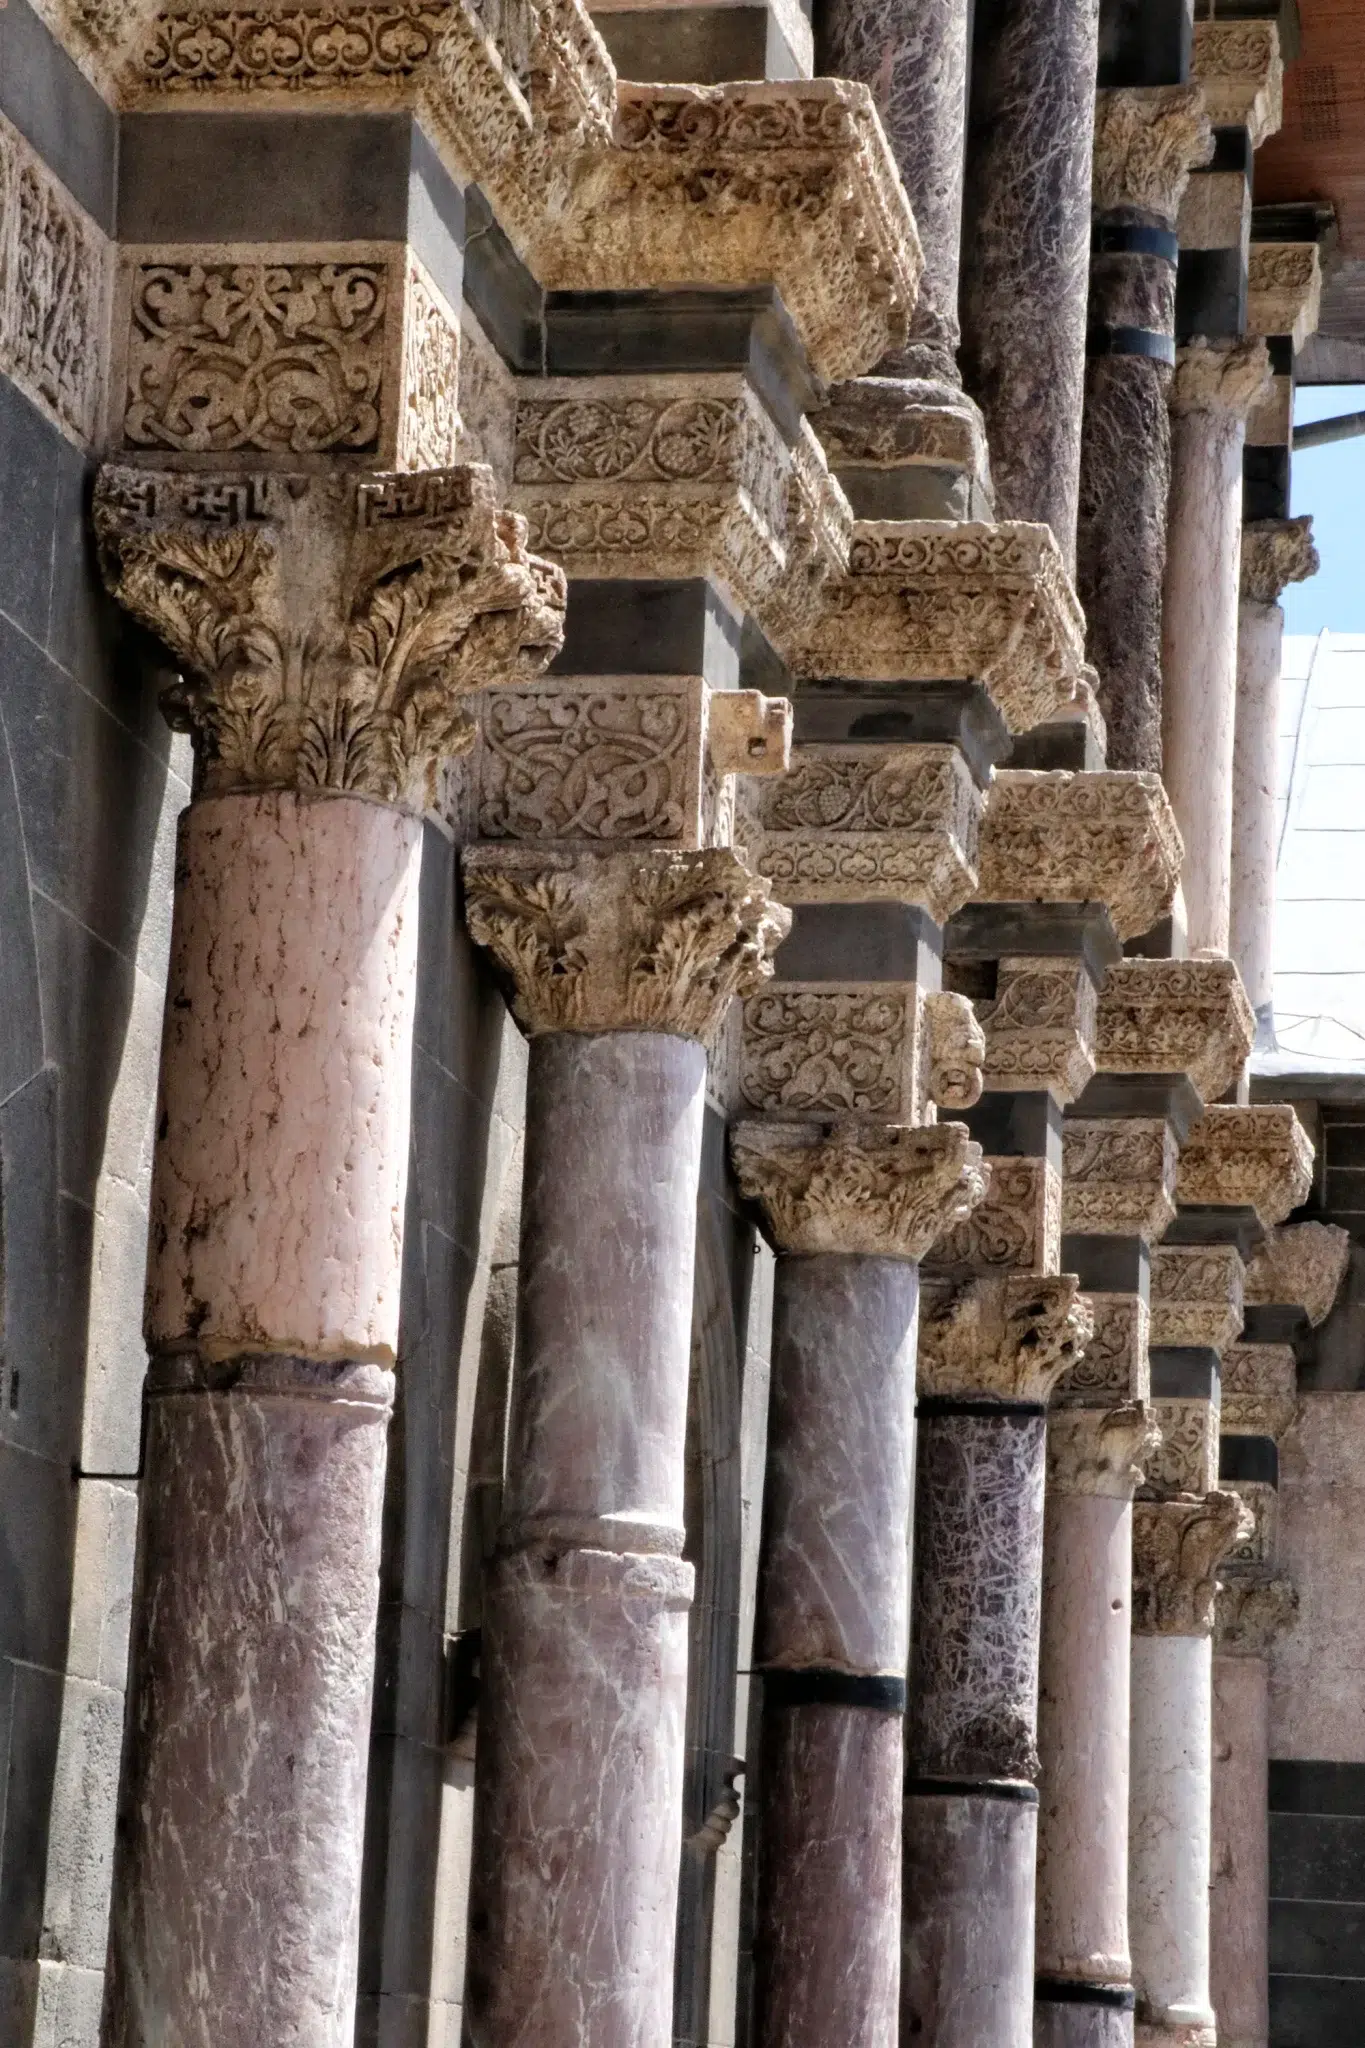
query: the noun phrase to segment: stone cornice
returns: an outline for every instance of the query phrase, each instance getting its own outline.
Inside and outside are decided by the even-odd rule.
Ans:
[[[984,1396],[1021,1402],[1045,1402],[1059,1378],[1073,1366],[1091,1333],[1091,1314],[1074,1276],[1047,1277],[1012,1273],[975,1278],[961,1284],[926,1279],[921,1310],[917,1379],[920,1396]]]
[[[999,960],[995,997],[974,1006],[986,1043],[985,1086],[995,1091],[1047,1090],[1062,1104],[1074,1100],[1094,1073],[1093,1045],[1097,995],[1084,961],[1073,957],[1054,958],[1027,956]]]
[[[935,1107],[968,1109],[981,1095],[985,1042],[968,1000],[956,994],[927,991],[913,983],[796,983],[783,981],[752,994],[744,1004],[740,1070],[740,1091],[749,1108],[771,1114],[851,1116],[880,1119],[891,1125],[931,1122]]]
[[[1267,243],[1251,242],[1249,255],[1247,333],[1253,336],[1289,336],[1296,353],[1318,326],[1323,281],[1316,242]]]
[[[1311,1186],[1313,1151],[1307,1135],[1289,1103],[1249,1105],[1212,1104],[1190,1135],[1181,1155],[1177,1179],[1177,1199],[1181,1204],[1253,1207],[1264,1227],[1269,1229],[1305,1201]]]
[[[1008,1267],[1022,1273],[1057,1274],[1060,1262],[1061,1220],[1061,1176],[1051,1162],[1040,1156],[1001,1156],[990,1158],[991,1179],[985,1198],[965,1220],[946,1233],[935,1246],[929,1263],[937,1270],[954,1275]]]
[[[1151,1345],[1167,1347],[1208,1347],[1220,1352],[1237,1337],[1243,1318],[1244,1266],[1236,1247],[1224,1245],[1202,1246],[1155,1245],[1151,1252]]]
[[[1047,1426],[1047,1484],[1050,1492],[1062,1495],[1082,1495],[1131,1500],[1160,1437],[1156,1422],[1145,1402],[1130,1402],[1114,1408],[1066,1406],[1051,1408]]]
[[[1310,1221],[1273,1229],[1247,1269],[1246,1300],[1251,1305],[1287,1304],[1303,1307],[1312,1325],[1319,1326],[1329,1314],[1349,1264],[1351,1234],[1338,1225]]]
[[[1154,1244],[1176,1213],[1174,1194],[1178,1152],[1169,1123],[1163,1118],[1131,1119],[1067,1119],[1063,1127],[1063,1230],[1069,1233],[1139,1236]]]
[[[404,475],[286,476],[271,472],[171,473],[108,467],[100,471],[93,516],[106,583],[120,604],[168,645],[185,673],[164,701],[170,722],[193,733],[204,793],[271,787],[359,794],[418,811],[433,804],[438,765],[474,740],[462,701],[489,681],[526,682],[539,675],[561,646],[566,591],[562,572],[527,551],[524,524],[495,503],[491,473],[475,466]]]
[[[1280,1440],[1292,1424],[1298,1409],[1297,1368],[1294,1351],[1290,1345],[1233,1343],[1223,1352],[1220,1423],[1223,1434],[1248,1434]]]
[[[1229,1577],[1218,1585],[1215,1618],[1215,1654],[1222,1656],[1268,1657],[1276,1638],[1294,1624],[1299,1606],[1297,1590],[1288,1579],[1236,1574]]]
[[[1084,669],[1084,624],[1080,607],[1049,527],[1021,522],[857,521],[852,528],[848,573],[825,584],[818,615],[794,659],[801,677],[921,680],[968,678],[984,683],[1012,731],[1024,731],[1071,704]]]
[[[482,846],[466,849],[463,858],[467,924],[475,942],[488,948],[513,986],[513,1011],[528,1036],[551,1031],[653,1031],[710,1041],[734,1000],[753,992],[771,973],[772,956],[789,926],[789,915],[734,853],[720,848],[690,853],[656,849],[581,854],[535,848]]]
[[[1126,958],[1110,967],[1100,992],[1096,1031],[1097,1069],[1109,1073],[1185,1073],[1205,1102],[1218,1098],[1233,1084],[1252,1048],[1255,1020],[1235,965],[1229,959],[1185,960]]]
[[[1155,214],[1173,227],[1192,168],[1207,164],[1213,156],[1214,139],[1203,95],[1198,85],[1108,89],[1097,92],[1093,169],[1092,208],[1100,215],[1128,207]]]
[[[1094,1327],[1083,1352],[1055,1391],[1052,1405],[1109,1408],[1145,1402],[1150,1398],[1149,1313],[1147,1304],[1138,1294],[1087,1292]]]
[[[1160,776],[1146,772],[1112,771],[1091,772],[1002,770],[993,779],[982,823],[977,898],[988,901],[1103,902],[1121,939],[1148,931],[1170,905],[1178,880],[1183,847]]]
[[[1275,605],[1286,583],[1307,580],[1317,573],[1321,563],[1312,539],[1312,515],[1290,519],[1257,521],[1244,526],[1242,533],[1240,587],[1243,601]]]
[[[1134,1506],[1133,1539],[1133,1629],[1136,1634],[1208,1635],[1213,1627],[1218,1567],[1249,1528],[1251,1519],[1236,1493],[1212,1490],[1205,1498],[1193,1501],[1137,1501]]]
[[[1192,73],[1203,91],[1213,127],[1238,126],[1246,127],[1253,150],[1280,128],[1283,117],[1283,66],[1277,22],[1266,19],[1233,19],[1195,22]]]
[[[87,449],[98,439],[102,404],[102,371],[106,360],[112,263],[107,238],[9,121],[0,114],[0,370],[73,441]]]
[[[1199,338],[1178,350],[1175,373],[1169,389],[1169,407],[1175,415],[1216,414],[1243,421],[1271,389],[1270,360],[1263,338],[1228,342],[1212,342]]]
[[[841,1120],[837,1124],[773,1121],[744,1121],[731,1129],[731,1155],[741,1192],[760,1207],[766,1232],[779,1252],[797,1254],[837,1253],[918,1261],[937,1236],[981,1199],[985,1184],[980,1151],[964,1126],[952,1123],[914,1128]]]

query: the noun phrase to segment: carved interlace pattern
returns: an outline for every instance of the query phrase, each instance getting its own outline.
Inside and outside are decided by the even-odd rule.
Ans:
[[[1253,150],[1280,127],[1282,119],[1283,70],[1278,23],[1271,20],[1231,20],[1200,21],[1195,24],[1193,73],[1203,90],[1212,126],[1245,126]]]
[[[1237,1573],[1219,1584],[1216,1601],[1215,1645],[1218,1655],[1268,1656],[1276,1638],[1296,1621],[1299,1603],[1297,1591],[1289,1580]]]
[[[1060,1103],[1073,1100],[1094,1072],[1093,1043],[1097,1002],[1096,989],[1083,961],[1024,957],[1000,960],[995,998],[978,1005],[977,1013],[987,1042],[986,1083],[993,1090],[1050,1090]]]
[[[732,1158],[742,1193],[760,1206],[769,1235],[780,1250],[796,1253],[836,1252],[919,1260],[940,1231],[980,1201],[985,1183],[980,1150],[960,1124],[916,1128],[851,1121],[794,1124],[775,1120],[740,1123],[731,1133]]]
[[[1313,1327],[1323,1323],[1330,1311],[1348,1267],[1350,1252],[1350,1233],[1336,1225],[1308,1222],[1273,1229],[1246,1271],[1246,1301],[1253,1304],[1286,1304],[1303,1306]]]
[[[1241,594],[1243,599],[1265,604],[1275,604],[1286,584],[1309,579],[1317,573],[1321,562],[1312,538],[1312,517],[1308,515],[1291,519],[1255,521],[1243,527],[1241,553]]]
[[[1180,1159],[1176,1193],[1181,1204],[1254,1207],[1263,1226],[1270,1229],[1306,1200],[1312,1181],[1313,1147],[1291,1104],[1271,1103],[1254,1105],[1212,1104],[1190,1135]]]
[[[1198,1501],[1136,1501],[1133,1511],[1133,1627],[1136,1634],[1208,1635],[1213,1626],[1218,1567],[1248,1528],[1251,1520],[1236,1492],[1212,1491]]]
[[[1099,1071],[1118,1073],[1186,1073],[1204,1101],[1214,1100],[1231,1086],[1251,1050],[1256,1022],[1234,963],[1220,959],[1186,961],[1134,958],[1117,961],[1108,971],[1101,991],[1096,1030],[1096,1058]]]
[[[1044,1402],[1061,1376],[1073,1368],[1089,1340],[1093,1327],[1091,1309],[1073,1276],[993,1274],[957,1284],[935,1279],[926,1281],[920,1331],[918,1382],[922,1395],[984,1395],[1005,1400]],[[993,1179],[1005,1162],[992,1161]]]
[[[1160,776],[1144,772],[1106,771],[1083,773],[1007,770],[996,773],[982,822],[979,896],[990,901],[1104,902],[1121,939],[1148,931],[1170,906],[1179,875],[1183,846]]]
[[[775,985],[750,998],[745,1006],[741,1085],[744,1100],[754,1109],[881,1116],[889,1122],[918,1122],[925,1093],[919,1082],[919,992],[914,985],[869,984],[860,987]]]
[[[690,821],[694,837],[699,800],[700,710],[684,687],[490,692],[486,697],[480,737],[478,827],[482,839],[521,839],[682,842]]]
[[[1164,1118],[1144,1119],[1068,1119],[1063,1126],[1063,1229],[1072,1233],[1142,1236],[1151,1242],[1159,1238],[1175,1214],[1174,1192],[1178,1152],[1169,1124]]]
[[[1209,1347],[1220,1351],[1235,1338],[1242,1322],[1244,1267],[1235,1246],[1187,1246],[1157,1245],[1151,1254],[1151,1342],[1155,1345]]]
[[[9,376],[70,436],[86,446],[96,439],[101,401],[100,366],[104,359],[110,265],[106,239],[6,119],[0,116],[0,371]]]
[[[966,1221],[943,1237],[932,1254],[935,1267],[972,1269],[1006,1267],[1039,1274],[1056,1273],[1060,1257],[1061,1221],[1061,1177],[1052,1165],[1040,1157],[1004,1157],[992,1159],[991,1185],[986,1198]]]
[[[1093,1321],[1092,1333],[1082,1352],[1058,1384],[1053,1403],[1087,1406],[1146,1402],[1150,1393],[1149,1343],[1149,1314],[1147,1304],[1136,1294],[1089,1293],[1085,1296]]]
[[[1125,88],[1099,91],[1096,103],[1092,205],[1097,214],[1133,207],[1154,214],[1173,228],[1191,170],[1212,160],[1215,140],[1199,87],[1178,85],[1153,88]]]

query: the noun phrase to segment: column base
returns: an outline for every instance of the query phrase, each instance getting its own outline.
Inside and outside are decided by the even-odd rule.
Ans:
[[[1133,2048],[1135,2023],[1131,1991],[1110,1991],[1105,1987],[1060,1982],[1053,1986],[1037,1985],[1035,1993],[1033,2048]]]
[[[901,2006],[901,2041],[920,2040],[942,2048],[1029,2048],[1033,2038],[1034,1975],[1033,1966],[1037,1802],[1031,1785],[1009,1784],[936,1790],[908,1788],[904,1811],[904,1893]]]

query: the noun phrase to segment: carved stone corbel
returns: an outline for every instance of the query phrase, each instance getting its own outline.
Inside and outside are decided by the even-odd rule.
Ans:
[[[1292,1346],[1277,1344],[1233,1343],[1224,1352],[1222,1361],[1220,1426],[1223,1434],[1247,1434],[1279,1440],[1290,1427],[1298,1411],[1296,1358]]]
[[[1060,1263],[1062,1190],[1060,1174],[1050,1160],[1040,1156],[992,1157],[990,1185],[984,1200],[965,1220],[943,1235],[934,1248],[931,1263],[936,1271],[964,1274],[1005,1267],[1023,1274],[1057,1275]]]
[[[999,1091],[1050,1091],[1058,1103],[1067,1103],[1080,1093],[1094,1072],[1094,1033],[1098,997],[1088,969],[1080,958],[1023,956],[1000,959],[995,997],[976,1004],[976,1013],[986,1041],[985,1087]]]
[[[1173,414],[1217,413],[1244,420],[1270,390],[1271,374],[1269,357],[1264,339],[1258,338],[1232,342],[1212,342],[1198,338],[1178,350],[1175,374],[1170,387],[1169,402]]]
[[[1108,771],[1090,772],[1007,770],[996,772],[981,827],[979,899],[988,901],[1103,902],[1121,939],[1148,931],[1170,906],[1178,880],[1182,850],[1178,830],[1159,776],[1144,772]]]
[[[1208,1107],[1182,1150],[1177,1177],[1177,1197],[1180,1204],[1251,1207],[1268,1230],[1306,1200],[1312,1181],[1313,1147],[1292,1106],[1281,1102],[1251,1105],[1215,1104]]]
[[[1141,1490],[1146,1499],[1202,1498],[1217,1486],[1219,1462],[1219,1418],[1214,1402],[1204,1399],[1161,1398],[1152,1403],[1152,1416],[1160,1437],[1148,1450]]]
[[[1256,1024],[1235,964],[1225,959],[1191,960],[1125,958],[1111,965],[1100,992],[1096,1029],[1096,1058],[1098,1071],[1114,1073],[1186,1073],[1204,1102],[1212,1101],[1229,1089],[1249,1055]]]
[[[1064,1232],[1141,1237],[1154,1244],[1175,1215],[1174,1193],[1178,1153],[1171,1127],[1165,1118],[1101,1119],[1067,1119],[1063,1127],[1063,1226]]]
[[[981,1199],[985,1184],[980,1150],[962,1124],[914,1128],[847,1120],[817,1123],[773,1120],[741,1122],[731,1130],[731,1156],[742,1193],[760,1206],[766,1232],[779,1252],[801,1254],[838,1253],[918,1261],[940,1233]]]
[[[1151,1343],[1158,1347],[1206,1347],[1220,1352],[1235,1339],[1242,1323],[1244,1268],[1239,1252],[1231,1245],[1186,1246],[1158,1244],[1151,1252]]]
[[[1339,1226],[1311,1221],[1272,1229],[1247,1268],[1245,1298],[1249,1305],[1285,1304],[1302,1306],[1314,1328],[1329,1315],[1349,1263],[1351,1234]]]

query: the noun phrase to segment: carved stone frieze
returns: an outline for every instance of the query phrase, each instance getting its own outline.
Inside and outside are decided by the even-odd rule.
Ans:
[[[920,1396],[984,1396],[1023,1402],[1045,1402],[1059,1378],[1071,1368],[1091,1335],[1091,1312],[1074,1276],[995,1274],[957,1283],[926,1279],[922,1296],[917,1377]]]
[[[1175,414],[1218,413],[1244,420],[1269,392],[1271,383],[1270,363],[1265,341],[1259,338],[1228,342],[1211,342],[1199,337],[1178,350],[1175,373],[1169,390],[1169,405]]]
[[[1048,1090],[1060,1104],[1074,1100],[1094,1073],[1093,1043],[1097,1001],[1095,986],[1083,961],[1073,957],[1004,956],[999,962],[995,997],[975,1006],[986,1044],[985,1086],[1002,1092]]]
[[[1159,1441],[1159,1427],[1147,1405],[1136,1401],[1113,1407],[1054,1406],[1049,1412],[1047,1428],[1047,1485],[1050,1493],[1131,1499],[1143,1476],[1145,1465]]]
[[[1296,352],[1317,328],[1321,306],[1322,276],[1317,244],[1313,241],[1281,243],[1254,241],[1250,244],[1247,311],[1247,332],[1254,336],[1289,336]]]
[[[1059,1271],[1061,1232],[1061,1178],[1053,1164],[1041,1157],[996,1157],[991,1159],[991,1181],[986,1197],[965,1221],[944,1235],[932,1251],[934,1268],[975,1270],[1005,1267],[1031,1273],[1055,1275]]]
[[[1276,603],[1286,583],[1310,579],[1319,572],[1320,560],[1312,539],[1312,519],[1310,515],[1291,519],[1256,521],[1244,526],[1242,534],[1240,587],[1243,600],[1270,605]]]
[[[1267,18],[1199,21],[1195,23],[1192,74],[1204,92],[1209,117],[1214,127],[1245,126],[1253,151],[1281,126],[1283,115],[1283,66],[1277,21]]]
[[[1238,1479],[1234,1485],[1250,1516],[1251,1526],[1239,1539],[1228,1557],[1229,1574],[1243,1571],[1266,1571],[1273,1567],[1277,1550],[1278,1518],[1278,1489],[1270,1482]]]
[[[1139,1236],[1154,1244],[1175,1214],[1174,1193],[1178,1152],[1169,1123],[1163,1118],[1127,1119],[1067,1119],[1063,1127],[1063,1230],[1069,1233]]]
[[[755,856],[785,902],[889,901],[923,905],[936,922],[943,925],[974,890],[982,798],[958,749],[949,745],[804,745],[795,752],[790,773],[765,785],[757,798],[758,833],[749,840]]]
[[[527,552],[524,523],[497,507],[488,471],[465,467],[408,477],[348,472],[303,477],[256,471],[187,474],[105,467],[98,480],[93,513],[105,578],[114,597],[172,650],[184,673],[164,702],[170,722],[193,734],[203,792],[278,787],[356,793],[417,811],[434,803],[437,766],[474,739],[461,702],[491,679],[530,681],[544,669],[561,645],[566,592],[562,572]]]
[[[987,901],[1104,902],[1121,939],[1148,931],[1171,904],[1178,878],[1183,847],[1160,777],[1148,772],[1104,771],[1090,772],[1001,770],[994,777],[982,822],[978,897]]]
[[[1303,1307],[1313,1327],[1320,1325],[1330,1312],[1350,1261],[1350,1233],[1340,1226],[1312,1221],[1275,1228],[1258,1250],[1247,1270],[1246,1299],[1249,1304],[1289,1304]]]
[[[1162,1398],[1152,1402],[1152,1412],[1161,1439],[1147,1451],[1142,1489],[1145,1498],[1202,1497],[1218,1484],[1219,1415],[1213,1403],[1205,1399]]]
[[[1297,1590],[1289,1580],[1269,1576],[1237,1573],[1218,1584],[1215,1620],[1215,1653],[1220,1656],[1268,1656],[1277,1637],[1294,1623],[1299,1606]]]
[[[942,1231],[981,1199],[985,1183],[980,1150],[961,1124],[917,1128],[844,1120],[833,1123],[798,1123],[775,1120],[742,1122],[731,1131],[731,1154],[741,1191],[761,1208],[767,1233],[779,1251],[799,1254],[836,1253],[918,1260]]]
[[[781,982],[755,993],[745,1004],[740,1086],[749,1107],[767,1112],[878,1117],[894,1125],[932,1122],[935,1105],[965,1109],[980,1096],[984,1042],[964,998],[928,993],[913,983],[830,984]]]
[[[1221,1351],[1235,1339],[1242,1324],[1244,1267],[1235,1245],[1180,1246],[1154,1245],[1151,1255],[1151,1344],[1160,1347],[1206,1347]]]
[[[1187,1205],[1249,1206],[1255,1209],[1263,1226],[1268,1230],[1306,1200],[1312,1181],[1313,1147],[1292,1106],[1284,1102],[1250,1105],[1210,1104],[1182,1150],[1177,1179],[1177,1201]]]
[[[1297,1366],[1294,1351],[1290,1345],[1233,1343],[1223,1354],[1220,1425],[1223,1434],[1248,1434],[1279,1440],[1292,1425],[1298,1409]]]
[[[1053,1404],[1107,1408],[1150,1400],[1149,1315],[1147,1304],[1138,1294],[1087,1292],[1094,1327],[1084,1350],[1056,1390]]]
[[[1214,139],[1202,92],[1197,85],[1174,85],[1151,88],[1102,89],[1096,96],[1092,210],[1101,214],[1132,207],[1155,215],[1173,227],[1191,170],[1212,160]]]
[[[1247,1527],[1250,1519],[1237,1493],[1214,1490],[1198,1501],[1135,1501],[1133,1529],[1133,1629],[1136,1634],[1206,1635],[1212,1632],[1218,1569]]]
[[[794,658],[803,677],[924,680],[971,678],[985,684],[1012,731],[1024,731],[1072,703],[1084,667],[1084,621],[1050,528],[1025,522],[859,521],[854,523],[847,573],[826,584],[818,617]]]
[[[1097,1070],[1110,1073],[1185,1073],[1206,1103],[1227,1092],[1249,1055],[1256,1023],[1236,966],[1226,959],[1189,960],[1126,958],[1111,965],[1100,992],[1096,1031]]]
[[[0,114],[0,368],[70,439],[88,448],[99,432],[111,269],[109,245],[103,233],[9,122]]]

